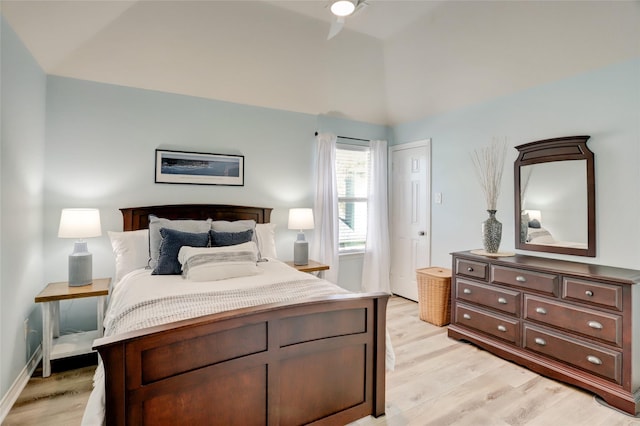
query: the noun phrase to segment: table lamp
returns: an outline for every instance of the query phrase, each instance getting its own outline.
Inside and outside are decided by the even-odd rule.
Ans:
[[[529,221],[537,220],[540,224],[542,223],[541,212],[540,210],[525,210],[525,214],[528,214],[529,216]]]
[[[289,210],[288,229],[295,229],[299,230],[296,241],[294,243],[294,265],[308,265],[308,243],[305,239],[305,235],[303,231],[306,229],[314,229],[313,210],[310,208],[294,208]]]
[[[97,209],[82,208],[78,209],[63,209],[61,214],[58,237],[63,238],[76,238],[73,253],[69,255],[68,266],[68,280],[69,286],[80,286],[87,285],[92,283],[92,254],[88,252],[87,243],[84,238],[96,237],[101,236],[101,230],[99,210]]]

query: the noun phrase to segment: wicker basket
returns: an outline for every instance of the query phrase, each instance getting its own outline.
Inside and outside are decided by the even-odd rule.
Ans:
[[[434,267],[417,269],[417,280],[419,300],[420,319],[438,326],[443,326],[449,324],[450,320],[451,300],[451,270],[446,268]]]

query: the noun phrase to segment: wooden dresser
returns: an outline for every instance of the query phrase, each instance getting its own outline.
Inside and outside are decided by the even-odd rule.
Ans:
[[[448,337],[469,341],[503,358],[513,361],[538,373],[588,390],[599,396],[609,404],[633,415],[640,413],[640,271],[521,255],[496,258],[475,255],[470,252],[453,253],[453,269],[451,323],[448,329]]]

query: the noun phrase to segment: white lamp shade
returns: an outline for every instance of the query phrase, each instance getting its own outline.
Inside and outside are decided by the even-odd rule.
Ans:
[[[63,209],[61,215],[58,234],[59,238],[85,238],[102,236],[101,229],[99,209],[82,208],[75,208],[71,209]]]
[[[313,229],[314,227],[313,210],[310,208],[294,208],[289,210],[288,228],[291,229],[303,230],[308,229]]]
[[[341,17],[347,16],[352,14],[355,9],[355,5],[352,1],[348,0],[340,0],[333,2],[330,8],[331,12],[335,15]]]

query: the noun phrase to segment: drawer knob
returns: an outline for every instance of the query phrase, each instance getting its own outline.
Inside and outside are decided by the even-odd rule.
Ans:
[[[464,315],[463,313],[463,318],[467,320],[470,320],[471,318],[471,316],[469,314],[465,313]]]
[[[516,277],[516,281],[520,282],[521,283],[525,283],[527,281],[526,277],[519,275],[517,276]]]
[[[543,338],[537,337],[534,340],[535,343],[542,346],[546,346],[547,343],[546,342]]]
[[[469,272],[473,272],[474,271],[473,267],[468,267],[467,270]]]
[[[545,308],[541,307],[537,307],[535,310],[537,314],[538,313],[543,315],[547,314],[547,310]]]
[[[600,365],[602,364],[602,360],[596,356],[590,355],[588,357],[587,355],[587,360],[591,363],[596,365]]]
[[[498,325],[497,329],[502,332],[506,332],[507,330],[507,328],[506,327],[502,325]]]
[[[498,303],[501,304],[507,304],[507,300],[505,298],[501,297],[498,298]]]
[[[466,288],[464,290],[463,288],[463,293],[466,294],[470,294],[473,292],[470,289]]]
[[[589,321],[588,324],[589,327],[591,328],[600,330],[603,329],[603,325],[600,323],[596,321]]]
[[[592,291],[588,290],[586,292],[585,290],[585,295],[589,297],[591,297],[595,294]]]

